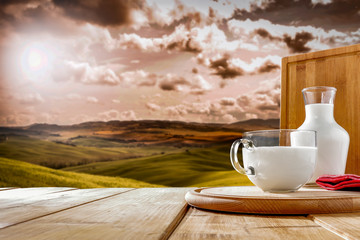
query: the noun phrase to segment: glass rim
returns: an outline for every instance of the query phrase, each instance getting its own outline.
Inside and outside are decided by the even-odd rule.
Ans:
[[[336,92],[338,90],[334,87],[326,86],[312,86],[314,87],[309,87],[302,89],[302,92],[308,91],[323,90],[328,90]]]
[[[316,134],[318,132],[314,130],[310,130],[294,129],[271,129],[269,130],[262,130],[248,131],[244,132],[243,135],[248,134],[265,133],[271,133],[280,132],[278,133],[285,132],[312,132]]]

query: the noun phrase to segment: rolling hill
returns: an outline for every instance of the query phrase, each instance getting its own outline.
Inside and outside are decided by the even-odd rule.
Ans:
[[[94,175],[79,173],[67,172],[59,170],[50,169],[48,168],[10,159],[0,157],[0,183],[1,187],[44,187],[48,186],[57,187],[91,188],[108,187],[128,187],[132,188],[143,187],[161,187],[161,185],[150,184],[140,181],[118,177],[94,176]]]
[[[136,186],[158,186],[158,185],[179,187],[192,186],[215,186],[250,185],[249,180],[232,169],[229,159],[229,152],[231,144],[234,140],[241,137],[244,131],[279,128],[279,119],[273,119],[263,120],[255,119],[231,124],[193,123],[174,121],[161,121],[155,120],[129,121],[89,122],[64,126],[52,124],[35,124],[24,127],[0,127],[0,157],[4,168],[0,168],[1,173],[4,177],[0,178],[0,186],[33,186],[37,184],[45,186],[72,186],[76,187],[109,186],[117,187]],[[114,181],[124,177],[126,181]],[[103,177],[111,177],[106,180],[99,180]],[[84,173],[92,175],[70,175]],[[38,165],[49,167],[40,169]],[[60,169],[65,171],[56,171],[52,169]],[[136,182],[128,184],[131,179]],[[26,165],[25,162],[37,165]],[[39,176],[42,180],[36,181]]]
[[[247,177],[239,174],[233,169],[229,160],[229,146],[225,145],[210,148],[186,150],[182,152],[169,154],[138,158],[127,160],[93,163],[74,167],[66,168],[63,170],[75,172],[81,172],[103,176],[119,176],[143,181],[154,184],[160,184],[173,187],[198,186],[198,187],[213,186],[251,185]]]
[[[7,141],[0,143],[0,157],[23,161],[55,169],[86,164],[93,162],[110,161],[151,155],[156,154],[160,154],[165,151],[163,147],[143,147],[139,148],[133,147],[129,148],[117,142],[94,138],[82,138],[75,141],[78,145],[72,144],[68,144],[21,135],[9,135]],[[174,148],[166,148],[167,152],[179,151]]]

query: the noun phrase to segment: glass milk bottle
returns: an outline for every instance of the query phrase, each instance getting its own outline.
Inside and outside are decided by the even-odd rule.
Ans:
[[[336,89],[337,88],[321,86],[319,87],[311,87],[303,89],[302,91],[305,103],[305,109],[306,117],[304,123],[298,128],[302,130],[313,130],[317,131],[317,136],[318,156],[314,174],[308,183],[314,183],[318,177],[324,174],[332,174],[336,175],[345,173],[346,164],[349,145],[349,134],[334,120],[334,104]]]

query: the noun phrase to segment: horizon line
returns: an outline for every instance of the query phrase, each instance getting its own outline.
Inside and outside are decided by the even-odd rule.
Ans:
[[[100,120],[96,121],[87,121],[78,123],[70,124],[66,124],[46,123],[41,123],[41,122],[29,124],[30,125],[12,125],[8,126],[4,125],[0,125],[0,127],[8,128],[25,127],[30,127],[36,125],[48,125],[65,126],[69,126],[80,125],[86,123],[99,123],[120,122],[144,122],[148,121],[165,122],[178,122],[185,123],[204,124],[223,125],[227,125],[244,122],[256,120],[261,120],[265,121],[270,120],[280,120],[280,118],[269,118],[265,119],[259,118],[253,118],[251,119],[242,120],[238,121],[229,123],[211,122],[196,122],[192,121],[172,120],[151,119],[131,120],[112,120],[104,121]]]

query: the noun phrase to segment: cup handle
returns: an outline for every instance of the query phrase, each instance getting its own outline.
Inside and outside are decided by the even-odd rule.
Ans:
[[[247,139],[236,139],[238,140],[234,141],[231,147],[230,154],[230,158],[232,165],[235,170],[241,174],[248,175],[255,175],[255,171],[253,167],[251,166],[250,166],[247,168],[242,167],[238,160],[237,155],[238,149],[241,144],[248,150],[250,151],[254,151],[254,145],[252,141]]]

